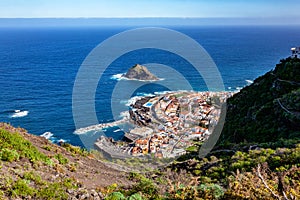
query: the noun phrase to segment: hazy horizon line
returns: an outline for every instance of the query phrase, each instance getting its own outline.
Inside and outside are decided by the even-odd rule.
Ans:
[[[151,25],[218,25],[300,25],[300,21],[293,19],[295,18],[263,17],[44,17],[34,18],[29,17],[19,18],[7,17],[9,18],[0,18],[0,26],[55,26],[102,26],[100,25],[107,26],[128,25],[132,26]]]
[[[180,19],[295,19],[292,17],[180,17],[176,16],[170,17],[163,16],[165,17],[153,16],[147,16],[141,17],[135,16],[137,17],[130,16],[126,16],[128,17],[0,17],[0,19],[128,19],[151,18],[162,18],[171,19],[175,18]]]

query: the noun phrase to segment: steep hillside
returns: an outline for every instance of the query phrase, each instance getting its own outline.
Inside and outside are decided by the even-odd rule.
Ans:
[[[24,129],[16,128],[4,123],[0,123],[0,199],[68,199],[83,199],[89,195],[89,199],[100,199],[103,197],[100,191],[101,188],[117,183],[121,185],[131,185],[127,177],[126,173],[119,171],[104,163],[96,159],[95,155],[80,148],[65,144],[61,147],[53,144],[44,138],[28,134]]]
[[[280,138],[289,139],[300,139],[300,59],[294,58],[288,58],[280,61],[276,66],[275,69],[256,79],[254,83],[244,88],[238,93],[228,100],[228,107],[225,125],[221,137],[221,142],[232,142],[236,143],[245,142],[270,142],[279,140]]]

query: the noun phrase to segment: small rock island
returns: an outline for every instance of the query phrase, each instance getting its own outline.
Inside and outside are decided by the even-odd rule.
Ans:
[[[135,64],[137,65],[132,66],[123,77],[125,77],[129,79],[135,80],[152,81],[156,81],[160,79],[158,78],[149,71],[146,67],[139,64]]]

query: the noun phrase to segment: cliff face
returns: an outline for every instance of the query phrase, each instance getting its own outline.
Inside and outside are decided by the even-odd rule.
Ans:
[[[221,141],[224,141],[237,143],[246,141],[247,142],[267,142],[276,141],[281,138],[287,139],[300,138],[300,59],[294,58],[287,58],[276,65],[275,69],[256,79],[253,84],[244,88],[238,93],[228,100],[228,107],[225,125],[221,137]]]
[[[139,80],[154,81],[159,79],[154,75],[144,66],[137,64],[136,64],[128,70],[126,74],[123,76],[129,79],[135,79]]]

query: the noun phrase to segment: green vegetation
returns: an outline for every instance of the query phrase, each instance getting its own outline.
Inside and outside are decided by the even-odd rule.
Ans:
[[[90,155],[90,152],[83,148],[76,146],[74,146],[68,143],[62,143],[61,146],[63,147],[74,156],[79,155],[83,156],[87,156]]]
[[[0,199],[4,198],[17,199],[31,198],[34,199],[67,199],[68,197],[66,190],[76,188],[78,187],[76,181],[70,178],[60,177],[55,178],[55,181],[50,181],[40,175],[40,171],[35,169],[40,169],[43,171],[53,170],[61,164],[64,165],[70,161],[61,154],[56,154],[54,157],[60,164],[53,165],[53,161],[50,156],[46,155],[40,151],[29,141],[24,138],[21,133],[12,127],[5,125],[3,126],[7,128],[0,128],[0,168],[5,168],[6,171],[0,174]],[[50,145],[45,145],[43,149],[50,151],[51,149]],[[12,168],[7,168],[7,166],[15,166]]]
[[[10,162],[14,161],[19,160],[20,155],[13,149],[11,150],[12,149],[3,148],[0,153],[0,156],[1,160]]]
[[[294,145],[290,148],[279,147],[275,148],[256,148],[252,150],[242,145],[234,147],[239,150],[230,151],[231,153],[219,151],[211,154],[206,158],[200,159],[196,158],[187,160],[183,162],[175,162],[165,169],[154,172],[148,172],[143,175],[139,173],[131,173],[128,178],[136,183],[130,187],[124,187],[114,184],[106,188],[102,192],[107,195],[107,199],[130,199],[131,196],[137,194],[143,199],[273,199],[284,198],[284,195],[288,195],[289,199],[296,199],[300,198],[300,144]],[[277,144],[271,144],[273,147]]]
[[[67,178],[59,179],[54,182],[49,182],[42,179],[39,175],[32,172],[25,172],[23,176],[22,175],[18,176],[16,180],[6,177],[0,177],[1,182],[0,185],[0,190],[3,194],[1,195],[6,195],[7,197],[16,198],[28,198],[30,197],[34,199],[67,199],[68,197],[67,192],[66,194],[66,189],[77,188],[76,184],[74,184],[74,180]]]
[[[226,116],[226,120],[222,134],[220,143],[233,142],[231,143],[250,142],[273,142],[279,140],[280,138],[287,139],[300,139],[300,81],[300,59],[296,58],[288,58],[278,63],[275,69],[256,79],[253,84],[244,88],[238,93],[228,100],[228,107]]]
[[[35,193],[35,189],[29,186],[28,184],[29,182],[23,179],[18,179],[17,181],[13,183],[11,188],[9,192],[13,198],[18,197],[22,197],[22,198],[26,197],[31,196]]]
[[[50,158],[49,158],[45,155],[37,150],[37,148],[33,146],[30,142],[24,139],[21,135],[17,133],[13,133],[3,129],[0,129],[0,159],[4,161],[10,161],[8,162],[16,161],[23,158],[27,158],[33,163],[40,161],[44,163],[49,164],[51,163]]]
[[[70,161],[61,154],[57,154],[53,157],[56,158],[59,162],[59,164],[65,165],[66,164]]]

